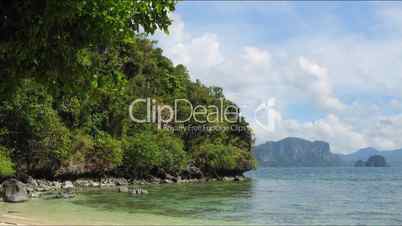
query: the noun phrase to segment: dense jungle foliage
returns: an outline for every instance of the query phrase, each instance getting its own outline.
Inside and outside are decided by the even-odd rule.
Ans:
[[[255,161],[251,158],[252,134],[246,121],[226,122],[218,121],[201,123],[194,120],[180,123],[166,123],[161,130],[155,122],[135,123],[129,118],[129,104],[137,98],[153,98],[158,105],[174,105],[174,99],[187,99],[194,105],[217,105],[222,112],[220,98],[224,98],[223,107],[234,104],[223,97],[222,89],[215,87],[206,87],[198,81],[191,80],[187,69],[182,65],[174,65],[147,36],[158,30],[167,31],[171,22],[168,15],[175,7],[176,2],[168,0],[157,1],[113,0],[12,0],[0,1],[0,177],[18,173],[51,178],[55,177],[89,175],[96,176],[111,174],[135,178],[142,178],[167,174],[180,175],[190,165],[200,168],[206,176],[217,176],[238,174],[252,168]],[[197,130],[181,129],[171,130],[163,128],[191,128],[201,126],[216,126],[238,128],[234,130]],[[138,105],[132,111],[136,117],[145,117],[146,107]],[[188,115],[191,109],[182,105],[177,114]]]

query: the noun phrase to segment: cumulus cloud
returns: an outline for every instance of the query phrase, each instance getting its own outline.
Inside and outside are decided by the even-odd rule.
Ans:
[[[254,47],[248,46],[247,46],[243,48],[244,50],[244,56],[245,60],[254,65],[265,65],[270,63],[270,59],[271,57],[268,51]]]
[[[259,137],[270,137],[275,140],[282,139],[289,136],[298,137],[303,137],[307,139],[313,140],[336,141],[331,143],[331,149],[336,151],[338,153],[348,153],[358,148],[369,145],[365,136],[354,130],[354,128],[343,121],[333,114],[330,114],[325,117],[315,121],[305,122],[300,122],[296,120],[288,119],[283,119],[282,116],[277,117],[275,123],[275,130],[270,131],[260,127],[255,127]]]
[[[164,50],[166,55],[170,56],[176,64],[183,64],[193,68],[201,66],[205,69],[223,62],[223,56],[220,49],[220,42],[219,42],[216,34],[210,33],[205,33],[199,36],[195,36],[187,32],[186,32],[184,23],[180,16],[172,13],[171,18],[174,22],[171,28],[169,38],[159,38],[160,45]],[[158,35],[162,37],[167,37],[160,34]]]
[[[318,37],[300,37],[275,45],[256,46],[251,45],[237,46],[235,51],[224,52],[225,42],[221,41],[219,33],[207,32],[195,35],[187,31],[185,24],[178,14],[173,15],[174,22],[170,36],[158,36],[159,44],[170,58],[177,64],[185,64],[194,78],[200,79],[207,84],[221,86],[225,91],[226,96],[237,103],[255,131],[258,143],[279,139],[289,136],[296,136],[314,140],[324,140],[330,142],[333,151],[347,153],[363,147],[370,146],[382,149],[402,148],[402,115],[398,115],[402,108],[402,52],[402,40],[393,37],[383,40],[372,40],[353,34],[346,34],[338,38]],[[274,130],[270,129],[268,120],[262,127],[256,120],[255,110],[269,99],[275,99],[275,106],[270,112],[275,124]],[[381,15],[391,17],[389,12]],[[386,97],[386,101],[381,99]]]
[[[317,101],[320,106],[331,111],[340,111],[345,108],[344,104],[333,94],[332,88],[330,82],[328,78],[328,72],[327,68],[323,67],[312,61],[304,57],[300,57],[299,60],[300,67],[309,75],[314,76],[314,81],[311,81],[310,88],[313,96]]]

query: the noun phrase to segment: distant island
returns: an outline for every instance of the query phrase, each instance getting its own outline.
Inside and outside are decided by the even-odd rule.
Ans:
[[[336,154],[331,152],[329,143],[322,141],[310,141],[305,139],[294,137],[289,137],[278,141],[269,141],[263,144],[256,146],[253,150],[253,154],[257,161],[259,167],[323,167],[346,166],[362,166],[376,167],[385,166],[402,166],[402,149],[387,151],[382,151],[372,148],[363,148],[349,154]]]
[[[339,156],[330,152],[330,147],[327,142],[317,141],[312,142],[304,139],[293,137],[289,137],[279,141],[270,141],[255,147],[253,153],[258,163],[258,166],[267,167],[309,167],[336,166],[340,164],[341,160]]]
[[[350,154],[344,155],[341,154],[340,156],[344,163],[348,165],[352,165],[358,161],[361,160],[363,161],[368,159],[372,156],[379,155],[383,156],[387,161],[387,164],[391,166],[402,166],[402,149],[390,150],[378,150],[374,148],[370,147],[366,148],[363,148],[356,151]]]
[[[388,165],[385,158],[383,156],[379,155],[374,155],[370,157],[369,157],[367,161],[359,160],[353,165],[356,167],[384,167],[388,166]]]

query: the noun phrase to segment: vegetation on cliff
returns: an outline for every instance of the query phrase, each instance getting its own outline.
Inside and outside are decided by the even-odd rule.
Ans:
[[[93,175],[116,174],[131,177],[159,176],[168,173],[178,175],[190,164],[197,166],[210,176],[240,173],[253,167],[253,160],[250,155],[253,136],[244,119],[229,122],[223,121],[202,122],[193,119],[185,122],[169,123],[164,127],[185,128],[201,126],[216,126],[238,128],[234,130],[167,130],[159,128],[156,122],[136,123],[129,118],[128,107],[133,100],[140,98],[152,98],[157,104],[174,106],[174,99],[185,99],[194,105],[217,105],[220,112],[227,106],[235,104],[224,98],[221,88],[205,86],[198,81],[192,81],[185,66],[173,64],[152,41],[147,38],[147,34],[160,30],[166,31],[171,22],[168,15],[175,7],[175,1],[142,1],[126,0],[122,1],[106,0],[91,1],[79,0],[56,1],[46,0],[18,0],[1,2],[0,53],[0,175],[9,175],[15,171],[39,177],[50,177],[89,174]],[[145,107],[137,107],[132,110],[136,117],[146,117]],[[188,115],[192,109],[183,106],[177,110],[177,115]]]

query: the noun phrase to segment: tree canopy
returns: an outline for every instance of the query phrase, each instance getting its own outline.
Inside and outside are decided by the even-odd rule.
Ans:
[[[107,49],[132,37],[139,32],[152,33],[159,29],[167,32],[170,24],[169,13],[174,10],[176,2],[172,0],[116,0],[66,0],[62,1],[54,0],[6,0],[0,2],[0,76],[3,81],[16,81],[15,78],[37,78],[52,83],[62,78],[64,83],[70,82],[74,83],[78,76],[86,76],[91,77],[98,68],[93,64],[87,64],[88,56],[94,53],[107,51]]]

